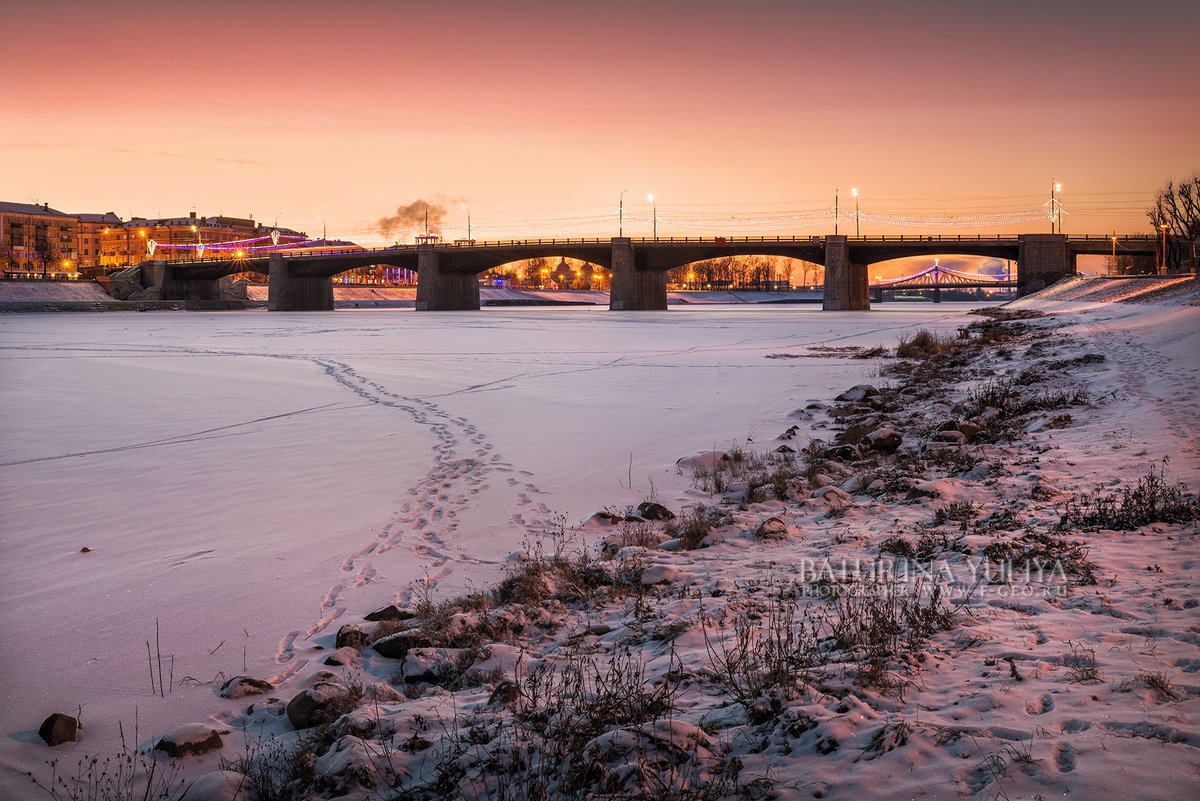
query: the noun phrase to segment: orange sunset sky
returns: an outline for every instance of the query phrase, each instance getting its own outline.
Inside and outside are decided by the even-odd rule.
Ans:
[[[650,235],[653,192],[660,236],[725,233],[715,222],[747,221],[748,233],[832,233],[826,223],[780,228],[768,218],[831,209],[838,186],[842,213],[853,209],[850,187],[859,188],[862,212],[939,216],[1039,209],[1060,180],[1066,233],[1148,232],[1144,210],[1161,184],[1200,169],[1200,4],[1192,0],[1042,0],[859,2],[436,2],[87,2],[6,0],[0,21],[7,74],[0,84],[0,200],[46,203],[67,213],[114,211],[121,216],[235,215],[374,244],[383,241],[377,221],[420,198],[445,206],[444,235],[464,237],[469,207],[475,238],[614,235],[623,189],[626,235]],[[862,222],[863,234],[913,232],[888,223]],[[1013,228],[938,228],[937,233],[1000,232]],[[1021,230],[1049,231],[1040,220]]]

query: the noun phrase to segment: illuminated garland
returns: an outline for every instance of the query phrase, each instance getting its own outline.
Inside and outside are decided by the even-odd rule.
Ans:
[[[858,219],[864,221],[904,227],[983,227],[1018,224],[1050,219],[1046,211],[1039,209],[1016,212],[984,215],[963,215],[938,217],[907,215],[896,215],[861,213],[857,215],[847,215],[844,219]]]
[[[148,241],[147,246],[152,254],[155,249],[174,250],[196,250],[200,252],[231,252],[252,253],[301,248],[310,248],[331,241],[324,239],[307,239],[300,237],[287,237],[301,241],[252,247],[239,246],[233,242],[172,244],[157,243],[154,239]],[[271,237],[266,237],[258,239],[245,241],[260,241]],[[286,238],[281,235],[280,239]]]

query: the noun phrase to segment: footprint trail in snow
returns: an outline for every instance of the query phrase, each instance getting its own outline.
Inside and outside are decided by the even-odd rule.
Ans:
[[[506,524],[521,532],[543,530],[553,524],[552,509],[530,497],[545,494],[529,480],[530,472],[517,470],[496,453],[493,446],[468,419],[453,416],[428,400],[400,395],[362,375],[345,363],[323,359],[314,361],[331,378],[365,401],[395,410],[434,435],[433,462],[426,474],[407,490],[408,498],[372,538],[353,543],[338,569],[340,574],[319,604],[318,619],[307,630],[291,632],[282,639],[275,658],[281,670],[272,680],[282,682],[299,671],[308,660],[299,657],[305,642],[332,630],[347,610],[345,592],[390,579],[388,565],[421,565],[423,577],[396,592],[394,602],[404,605],[433,590],[460,565],[483,565],[495,563],[471,557],[456,543],[462,515],[490,489],[510,494],[510,504],[522,508],[522,514],[512,514]],[[504,520],[504,515],[498,512],[495,519]]]

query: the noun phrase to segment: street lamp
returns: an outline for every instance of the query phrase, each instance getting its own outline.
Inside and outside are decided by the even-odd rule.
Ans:
[[[1166,262],[1167,255],[1166,246],[1166,234],[1168,226],[1165,222],[1159,225],[1162,232],[1162,246],[1161,273],[1165,274],[1167,265]]]
[[[1056,222],[1058,227],[1057,232],[1061,234],[1061,215],[1059,209],[1060,205],[1056,199],[1056,192],[1061,192],[1063,184],[1052,181],[1051,188],[1050,208],[1051,214],[1051,233],[1056,233],[1055,228]]]
[[[651,192],[648,196],[648,200],[652,205],[652,235],[655,240],[657,239],[657,228],[656,205],[654,202],[654,196]]]
[[[469,244],[471,241],[471,219],[469,207],[464,203],[463,207],[466,213],[467,225],[467,240]]]
[[[859,206],[858,191],[856,188],[852,188],[852,194],[855,199],[855,204],[856,238],[860,236]]]
[[[629,189],[623,189],[619,197],[619,232],[618,234],[619,238],[623,237],[623,196]]]
[[[839,211],[839,202],[840,186],[835,188],[835,237],[838,233]]]

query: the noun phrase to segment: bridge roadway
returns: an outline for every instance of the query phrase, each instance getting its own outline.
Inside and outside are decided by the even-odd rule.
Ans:
[[[418,272],[417,310],[466,310],[479,308],[478,274],[504,264],[540,257],[579,259],[611,270],[610,310],[666,310],[666,271],[676,267],[717,257],[745,255],[782,256],[825,266],[824,310],[865,310],[870,308],[868,277],[870,264],[910,256],[978,255],[1017,261],[1019,294],[1034,292],[1074,272],[1078,254],[1109,254],[1114,247],[1111,236],[1069,236],[1061,234],[1022,234],[987,237],[893,236],[870,237],[824,236],[800,237],[551,239],[403,245],[371,250],[322,250],[254,255],[243,258],[146,262],[127,272],[114,286],[136,281],[143,297],[156,296],[161,299],[219,299],[218,279],[235,273],[256,272],[269,276],[268,308],[280,311],[333,309],[332,276],[348,270],[373,265],[389,265]],[[1155,254],[1155,236],[1118,236],[1121,254]]]

